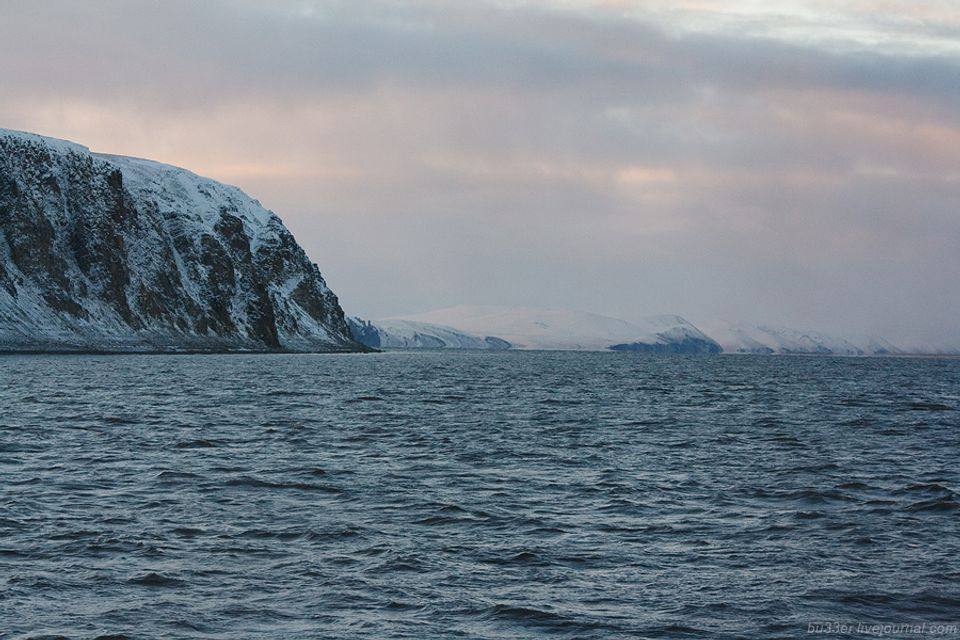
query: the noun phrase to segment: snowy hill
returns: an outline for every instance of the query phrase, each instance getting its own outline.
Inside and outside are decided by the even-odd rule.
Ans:
[[[717,322],[701,323],[707,333],[721,345],[725,352],[734,353],[854,355],[894,355],[904,353],[901,349],[882,338],[867,336],[854,336],[840,337],[812,331],[802,331],[785,327],[739,323]]]
[[[904,342],[901,349],[903,353],[922,355],[939,355],[960,356],[960,340],[956,339],[948,339],[934,342],[930,341],[909,340]]]
[[[450,327],[434,324],[405,320],[386,320],[368,321],[349,316],[348,321],[354,339],[371,348],[419,348],[444,349],[510,349],[510,343],[492,336],[482,337],[462,332]]]
[[[92,350],[105,351],[199,350],[204,351],[339,351],[363,349],[351,339],[341,307],[320,273],[278,218],[240,190],[178,168],[146,160],[92,153],[82,145],[0,128],[0,351]]]
[[[610,349],[658,352],[717,352],[721,349],[716,343],[680,316],[659,316],[644,319],[638,322],[628,322],[614,318],[580,311],[482,306],[458,306],[395,319],[447,326],[469,334],[498,337],[521,349],[578,350],[605,350]]]

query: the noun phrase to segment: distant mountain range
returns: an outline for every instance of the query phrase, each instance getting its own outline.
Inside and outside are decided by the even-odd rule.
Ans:
[[[457,306],[416,315],[369,322],[351,319],[351,326],[355,339],[369,346],[389,347],[472,348],[498,348],[564,350],[617,350],[653,353],[720,353],[721,346],[680,316],[656,316],[632,322],[586,312],[564,310],[483,306]]]
[[[881,355],[927,354],[934,355],[960,355],[960,350],[947,347],[902,348],[881,337],[869,336],[837,336],[776,326],[721,322],[705,322],[698,326],[677,315],[652,316],[633,322],[587,312],[549,309],[462,305],[413,315],[372,321],[349,318],[353,338],[366,345],[378,348],[409,348],[591,350],[634,351],[648,353],[731,353],[754,354]]]
[[[453,349],[508,349],[512,347],[510,343],[502,339],[490,336],[477,336],[444,325],[397,319],[380,320],[375,323],[350,316],[347,320],[353,336],[356,340],[369,347],[390,349],[406,348]]]
[[[803,331],[785,327],[740,323],[708,322],[702,324],[704,330],[716,340],[727,353],[782,354],[884,355],[900,355],[908,352],[883,338],[872,336],[835,336],[813,331]]]

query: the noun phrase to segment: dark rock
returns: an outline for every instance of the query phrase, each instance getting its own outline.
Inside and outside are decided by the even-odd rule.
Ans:
[[[348,325],[353,339],[368,347],[375,348],[381,347],[380,332],[373,323],[357,318],[348,318]]]
[[[508,349],[512,348],[511,343],[507,341],[500,338],[491,336],[488,336],[483,339],[490,347],[492,349]]]
[[[712,340],[705,340],[697,338],[686,337],[681,340],[667,343],[655,343],[640,342],[611,345],[609,349],[616,351],[627,351],[654,354],[716,354],[722,352],[722,348]]]

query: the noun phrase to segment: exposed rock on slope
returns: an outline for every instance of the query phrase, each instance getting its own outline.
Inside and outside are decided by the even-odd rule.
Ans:
[[[91,153],[85,146],[0,128],[0,351],[90,350],[95,351],[343,351],[364,349],[351,338],[341,307],[318,270],[277,217],[241,191],[181,169],[146,160]]]
[[[482,337],[462,332],[450,327],[427,323],[403,320],[388,320],[368,321],[352,317],[347,319],[354,339],[369,347],[376,348],[419,348],[442,349],[507,349],[511,346],[509,342],[492,336]]]
[[[633,351],[646,353],[667,354],[715,354],[723,352],[721,346],[708,336],[692,325],[677,316],[671,316],[677,320],[672,325],[655,332],[643,340],[611,345],[610,349],[616,351]]]

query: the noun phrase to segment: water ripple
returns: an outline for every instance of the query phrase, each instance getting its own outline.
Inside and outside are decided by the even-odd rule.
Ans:
[[[960,619],[960,416],[960,364],[958,360],[723,357],[650,357],[624,353],[397,352],[339,356],[0,357],[0,638],[455,638],[778,638],[803,636],[810,622]]]

